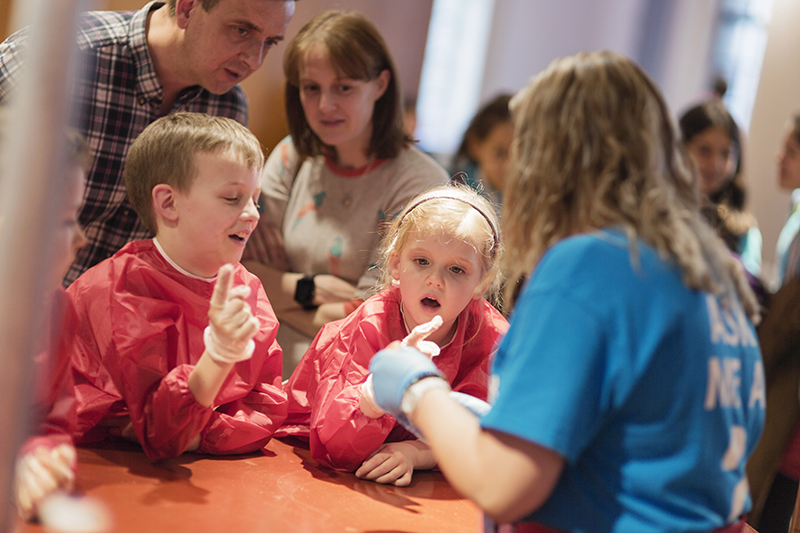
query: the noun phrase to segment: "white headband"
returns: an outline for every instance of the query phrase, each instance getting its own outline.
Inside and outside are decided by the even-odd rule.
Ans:
[[[436,191],[425,195],[405,210],[398,223],[398,230],[407,215],[422,203],[432,200],[445,199],[455,200],[470,206],[478,212],[487,222],[492,231],[493,235],[494,245],[492,249],[492,257],[494,256],[499,246],[499,233],[496,226],[488,215],[475,204],[464,198],[460,198],[456,196],[452,196],[447,192]]]

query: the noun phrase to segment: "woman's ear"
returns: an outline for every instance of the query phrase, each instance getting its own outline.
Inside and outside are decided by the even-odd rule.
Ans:
[[[164,183],[160,183],[155,186],[152,191],[152,198],[154,210],[158,217],[169,223],[174,223],[178,221],[178,209],[176,203],[176,193],[172,186]]]
[[[391,74],[388,69],[384,69],[379,75],[376,79],[377,85],[377,89],[376,93],[375,100],[376,101],[381,98],[387,89],[389,82],[391,79]]]

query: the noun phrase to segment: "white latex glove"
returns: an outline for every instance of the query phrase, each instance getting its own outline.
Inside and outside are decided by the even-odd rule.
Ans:
[[[359,399],[359,407],[363,414],[370,418],[380,418],[385,412],[379,407],[375,401],[374,392],[372,384],[372,374],[370,374],[362,385],[361,390],[361,395]]]
[[[17,509],[22,519],[29,520],[36,516],[45,498],[57,492],[72,490],[75,480],[74,467],[77,459],[75,449],[71,444],[63,443],[51,449],[41,446],[20,458],[16,464],[15,487]]]
[[[418,325],[401,341],[401,345],[415,348],[432,359],[440,354],[440,348],[435,342],[423,340],[440,328],[443,323],[441,316],[437,315],[427,323]]]
[[[210,301],[209,318],[209,324],[204,333],[205,348],[211,358],[220,363],[234,363],[248,359],[252,356],[255,346],[253,339],[259,327],[259,322],[253,315],[250,307],[245,300],[250,295],[250,288],[245,285],[232,287],[233,265],[227,264],[222,266],[218,272],[216,285]]]
[[[430,358],[432,358],[440,354],[440,348],[436,343],[424,340],[428,336],[440,328],[443,322],[442,318],[437,315],[432,320],[427,323],[416,326],[401,342],[402,345],[415,348]],[[375,399],[372,383],[372,374],[370,374],[367,379],[362,385],[361,390],[361,395],[359,399],[359,407],[362,412],[370,418],[378,418],[386,412],[379,407]]]

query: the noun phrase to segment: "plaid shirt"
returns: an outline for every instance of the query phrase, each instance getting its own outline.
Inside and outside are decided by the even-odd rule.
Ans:
[[[138,218],[127,198],[123,174],[123,161],[132,142],[146,126],[161,116],[162,88],[147,48],[145,28],[148,12],[163,3],[151,2],[138,11],[122,12],[87,12],[81,16],[77,41],[84,67],[75,87],[76,112],[72,122],[88,140],[93,158],[79,219],[88,239],[88,244],[80,250],[63,283],[66,287],[87,269],[112,255],[129,241],[153,236]],[[247,124],[247,101],[243,90],[238,85],[224,95],[214,95],[198,86],[192,86],[180,93],[170,112],[191,111],[232,118],[243,124]],[[28,30],[22,29],[0,44],[0,104],[10,96],[18,82]]]

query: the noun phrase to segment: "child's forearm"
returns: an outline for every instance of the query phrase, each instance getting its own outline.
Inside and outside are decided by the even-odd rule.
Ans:
[[[313,310],[304,310],[300,308],[281,311],[275,311],[281,323],[285,323],[308,336],[313,337],[317,334],[323,325],[329,322],[346,317],[345,308],[345,303],[340,303],[330,303],[324,304]]]
[[[229,373],[233,366],[233,363],[224,363],[215,360],[205,351],[188,377],[188,387],[197,402],[205,407],[210,407],[217,395]]]

